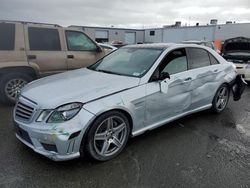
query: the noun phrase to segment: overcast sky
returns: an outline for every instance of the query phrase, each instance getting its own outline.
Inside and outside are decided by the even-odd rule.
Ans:
[[[0,20],[20,20],[40,22],[55,23],[65,26],[74,25],[99,26],[107,26],[137,28],[159,27],[165,25],[172,24],[176,21],[181,21],[183,25],[193,25],[197,22],[204,24],[209,23],[210,19],[218,19],[219,23],[224,23],[229,20],[239,22],[250,22],[250,0],[237,0],[232,1],[224,0],[160,0],[37,0],[0,0]]]

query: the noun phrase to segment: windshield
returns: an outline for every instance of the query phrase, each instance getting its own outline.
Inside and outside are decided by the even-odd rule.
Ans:
[[[143,76],[150,68],[158,58],[159,57],[163,50],[161,49],[138,48],[137,48],[122,48],[110,54],[99,61],[95,64],[87,68],[94,70],[102,72],[104,72],[112,74],[124,75],[128,76],[139,77]]]

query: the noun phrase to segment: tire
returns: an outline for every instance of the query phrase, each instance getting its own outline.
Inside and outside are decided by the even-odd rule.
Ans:
[[[91,126],[91,127],[87,135],[86,146],[86,150],[88,155],[93,159],[99,161],[106,161],[110,160],[114,158],[122,152],[127,143],[130,133],[130,127],[128,119],[123,113],[116,111],[110,111],[98,117]]]
[[[229,99],[230,90],[228,86],[226,84],[222,84],[218,89],[214,97],[212,104],[212,111],[216,113],[221,113],[226,107],[228,103]]]
[[[34,79],[30,76],[22,73],[9,73],[11,74],[6,74],[1,76],[0,83],[0,102],[3,104],[10,105],[14,105],[16,101],[16,99],[22,88],[29,82],[33,80]]]

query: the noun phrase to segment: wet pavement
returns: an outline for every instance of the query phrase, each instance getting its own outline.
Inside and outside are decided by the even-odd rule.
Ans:
[[[66,162],[54,162],[35,153],[17,140],[14,135],[12,121],[12,107],[0,106],[0,187],[75,187],[106,187],[110,188],[115,187],[141,187],[145,188],[152,187],[221,187],[219,188],[228,187],[237,188],[250,187],[250,87],[248,87],[239,102],[230,101],[226,110],[220,116],[207,111],[191,115],[130,140],[124,152],[113,160],[103,163],[94,162],[86,159],[82,160],[78,159]]]

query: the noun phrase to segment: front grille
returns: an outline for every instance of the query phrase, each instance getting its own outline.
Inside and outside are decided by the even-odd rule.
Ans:
[[[29,121],[30,121],[34,112],[34,108],[30,106],[19,101],[17,104],[15,112],[15,115],[17,119],[28,122]]]

